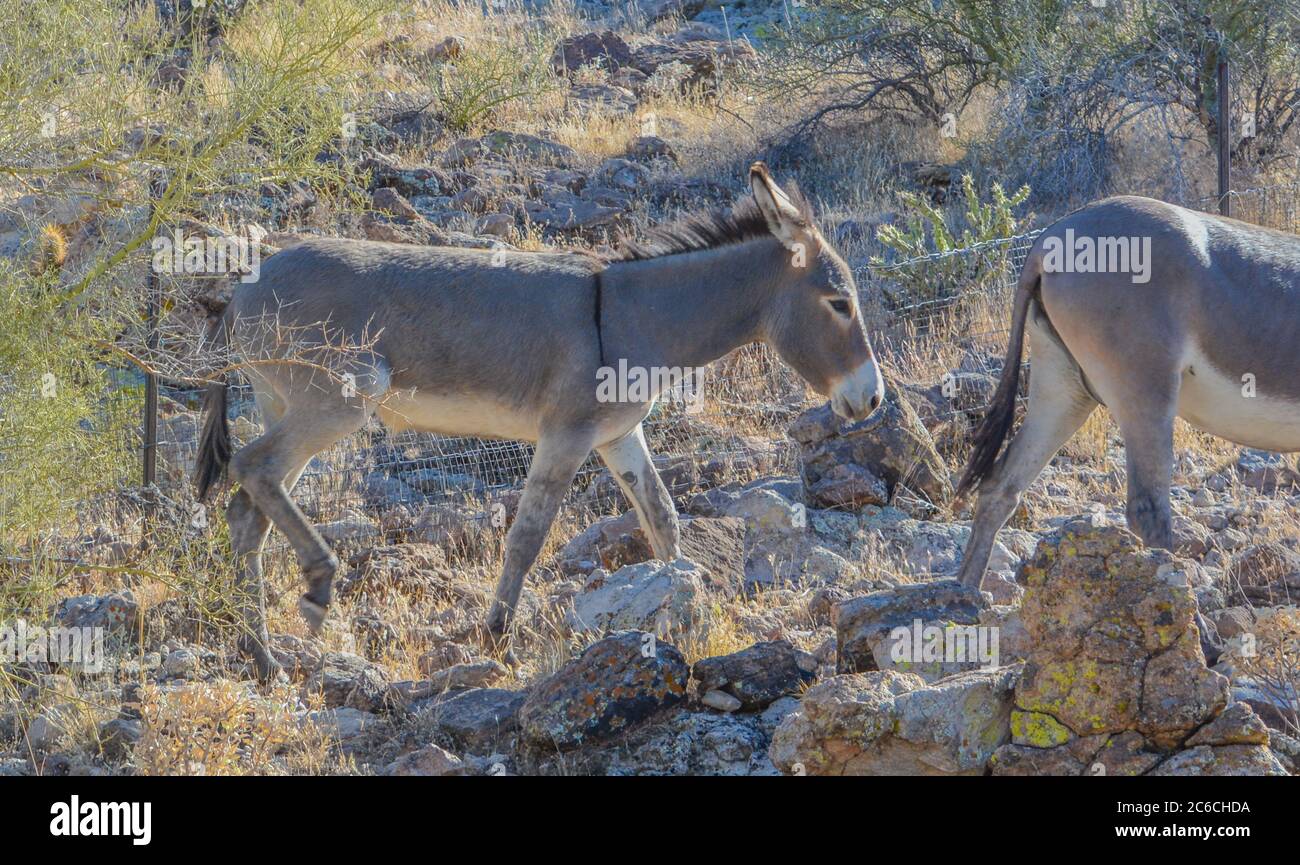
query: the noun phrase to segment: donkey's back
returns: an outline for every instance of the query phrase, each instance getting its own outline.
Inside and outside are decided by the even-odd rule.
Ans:
[[[238,287],[228,314],[235,350],[254,357],[289,353],[315,342],[366,348],[386,369],[391,389],[437,394],[470,393],[504,404],[516,404],[546,387],[549,381],[572,373],[571,366],[596,358],[594,316],[596,280],[603,263],[592,256],[418,246],[340,239],[306,241],[274,256],[263,265],[258,281]]]

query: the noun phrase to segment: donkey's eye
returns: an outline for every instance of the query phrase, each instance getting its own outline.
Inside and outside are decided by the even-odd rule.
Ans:
[[[828,302],[832,309],[837,313],[847,316],[851,316],[851,305],[848,300],[840,299],[834,299]]]

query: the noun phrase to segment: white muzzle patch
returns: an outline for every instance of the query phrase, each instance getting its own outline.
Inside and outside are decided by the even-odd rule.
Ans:
[[[850,421],[865,420],[883,402],[885,394],[885,386],[878,366],[873,356],[833,386],[831,397],[832,410],[841,417]]]

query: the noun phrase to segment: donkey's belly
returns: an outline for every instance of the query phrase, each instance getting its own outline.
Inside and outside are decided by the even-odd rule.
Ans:
[[[1197,351],[1183,371],[1177,414],[1194,427],[1245,446],[1274,451],[1300,451],[1300,403],[1268,394],[1269,382],[1245,373],[1235,378],[1214,367],[1204,356]]]
[[[384,424],[394,431],[412,429],[448,435],[503,438],[536,441],[538,437],[538,419],[532,414],[488,399],[447,395],[439,395],[427,392],[391,391],[386,395],[376,412]]]

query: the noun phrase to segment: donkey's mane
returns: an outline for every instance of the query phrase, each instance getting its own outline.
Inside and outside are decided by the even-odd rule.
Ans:
[[[622,236],[618,250],[609,258],[611,262],[640,261],[742,243],[753,239],[771,235],[771,229],[752,195],[740,199],[730,210],[718,209],[689,215],[666,225],[650,229],[641,241]],[[803,221],[810,226],[814,223],[810,205],[795,184],[786,187],[786,195],[798,209]]]

